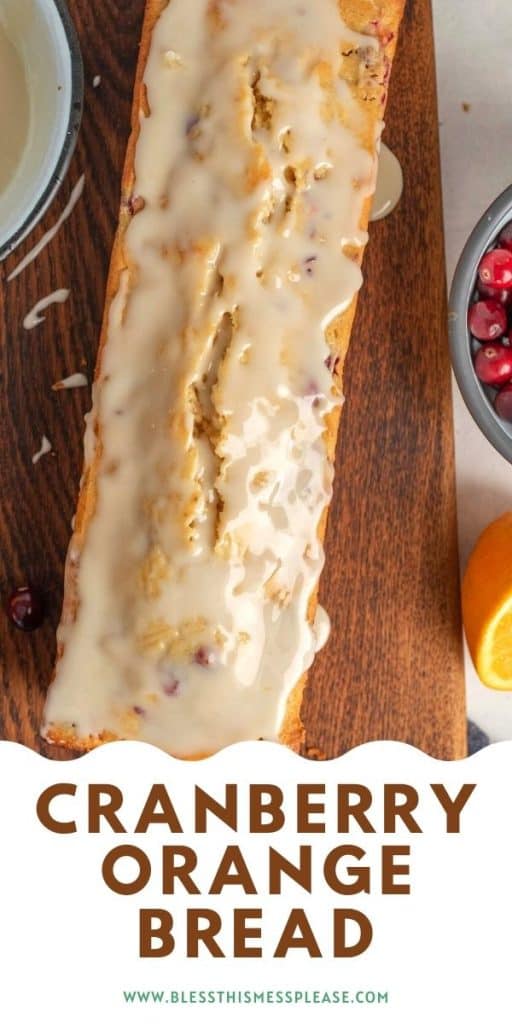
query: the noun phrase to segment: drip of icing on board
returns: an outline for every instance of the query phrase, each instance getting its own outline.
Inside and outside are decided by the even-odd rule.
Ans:
[[[52,450],[52,445],[48,438],[44,435],[43,435],[40,448],[32,457],[32,462],[35,466],[45,454],[49,454]]]
[[[380,153],[376,187],[372,205],[371,222],[376,221],[384,218],[391,214],[398,204],[402,195],[404,183],[402,168],[397,158],[386,145],[382,143]]]
[[[68,389],[80,388],[88,386],[88,379],[85,374],[78,372],[56,382],[52,386],[52,391],[58,391]]]
[[[45,321],[45,316],[39,315],[51,305],[57,303],[61,304],[67,301],[70,293],[69,289],[59,289],[49,295],[38,301],[30,312],[24,317],[23,325],[26,330],[31,330]]]
[[[85,174],[81,175],[73,189],[68,202],[62,213],[54,225],[50,228],[10,274],[7,279],[9,282],[13,280],[18,276],[30,265],[57,234],[63,223],[68,219],[82,194],[85,183]]]

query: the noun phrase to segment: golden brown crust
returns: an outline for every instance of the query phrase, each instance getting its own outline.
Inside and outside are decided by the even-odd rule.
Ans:
[[[140,118],[148,114],[144,75],[154,27],[160,15],[171,0],[147,0],[134,88],[131,128],[122,179],[119,223],[114,242],[107,285],[104,315],[99,343],[95,379],[100,375],[103,350],[106,344],[110,307],[118,290],[121,276],[128,263],[124,248],[124,238],[127,227],[134,212],[134,157],[140,129]],[[361,141],[373,152],[376,123],[381,119],[385,106],[390,70],[396,46],[399,27],[406,0],[338,0],[341,16],[347,25],[357,31],[368,32],[368,27],[380,39],[382,60],[380,68],[369,76],[371,80],[353,83],[353,87],[364,111],[367,130]],[[85,468],[80,488],[73,536],[66,563],[62,623],[74,622],[78,608],[78,583],[77,556],[83,548],[87,526],[94,512],[96,499],[96,473],[101,455],[101,436],[97,435],[94,458]],[[304,730],[300,713],[307,675],[303,675],[288,697],[285,715],[279,737],[281,743],[299,752],[304,746]],[[119,738],[114,733],[102,732],[95,736],[77,736],[73,729],[54,726],[45,735],[47,742],[81,753]],[[341,385],[344,364],[357,305],[357,295],[348,310],[333,323],[328,332],[330,345],[339,359],[335,373]],[[334,459],[340,409],[336,409],[326,420],[326,448],[329,459]],[[371,198],[365,202],[360,223],[361,229],[366,230],[371,209]],[[327,508],[319,524],[319,538],[324,539],[328,513]],[[314,617],[317,601],[316,592],[311,599],[309,609],[310,621]],[[215,751],[206,751],[182,759],[199,760]],[[353,256],[361,264],[364,253],[362,249]],[[58,644],[57,659],[62,656],[62,645]]]

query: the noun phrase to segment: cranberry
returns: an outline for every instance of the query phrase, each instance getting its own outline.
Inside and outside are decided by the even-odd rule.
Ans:
[[[507,383],[499,392],[496,396],[494,403],[495,410],[502,419],[512,422],[512,383]]]
[[[331,373],[335,373],[340,360],[340,355],[332,353],[328,355],[324,362],[326,367]]]
[[[480,280],[486,285],[491,285],[492,287],[509,289],[512,288],[512,253],[505,249],[498,248],[485,254],[480,263],[478,272]]]
[[[205,645],[200,645],[195,652],[193,659],[196,664],[206,668],[211,667],[214,665],[216,658],[213,649]]]
[[[309,378],[306,382],[303,391],[303,396],[307,398],[312,397],[314,406],[318,405],[318,401],[321,395],[321,392],[318,384],[313,378]]]
[[[477,376],[482,383],[495,386],[506,383],[512,379],[512,349],[499,342],[491,342],[481,347],[476,356],[474,365]]]
[[[138,715],[139,716],[144,717],[146,713],[145,709],[142,707],[138,705],[134,705],[133,708],[134,713]]]
[[[500,234],[498,239],[500,247],[507,250],[512,252],[512,220],[505,227]]]
[[[133,216],[139,212],[145,207],[145,203],[144,199],[140,196],[132,194],[129,198],[124,201],[123,205],[125,205],[129,211],[132,216]]]
[[[469,328],[473,336],[479,340],[484,341],[488,341],[493,340],[501,336],[506,332],[507,326],[507,315],[502,305],[495,299],[487,299],[475,303],[469,308],[468,322]]]
[[[177,696],[180,686],[180,682],[176,677],[172,669],[167,666],[162,666],[159,671],[162,690],[165,695],[170,697]]]
[[[512,290],[496,288],[486,285],[479,281],[478,287],[479,297],[485,299],[494,299],[501,303],[505,308],[512,303]]]
[[[162,688],[166,696],[172,697],[177,696],[179,690],[180,684],[177,679],[173,679],[164,683]]]
[[[43,597],[37,589],[28,586],[24,586],[17,589],[11,594],[8,600],[7,609],[8,614],[13,624],[19,629],[28,632],[36,629],[43,623],[45,610]]]

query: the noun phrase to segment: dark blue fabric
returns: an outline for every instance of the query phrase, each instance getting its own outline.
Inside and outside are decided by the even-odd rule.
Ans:
[[[471,755],[477,752],[490,744],[490,740],[486,733],[482,730],[472,721],[468,720],[467,736],[468,742],[468,754]]]

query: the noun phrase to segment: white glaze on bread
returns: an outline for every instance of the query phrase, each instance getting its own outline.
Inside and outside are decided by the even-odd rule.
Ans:
[[[172,0],[154,24],[145,71],[145,106],[135,151],[133,192],[126,204],[132,216],[123,236],[123,263],[110,307],[86,446],[86,487],[94,466],[94,491],[85,522],[72,543],[67,561],[76,581],[76,603],[59,630],[60,657],[46,707],[45,735],[78,748],[101,738],[137,737],[182,756],[200,755],[238,740],[280,737],[290,695],[309,667],[318,644],[310,612],[323,562],[321,528],[331,494],[332,472],[327,433],[341,406],[333,326],[350,313],[362,279],[358,261],[368,236],[362,226],[373,186],[381,117],[365,118],[360,97],[379,103],[385,87],[382,44],[371,25],[363,36],[343,24],[336,1],[262,0],[251,6],[238,0]]]

